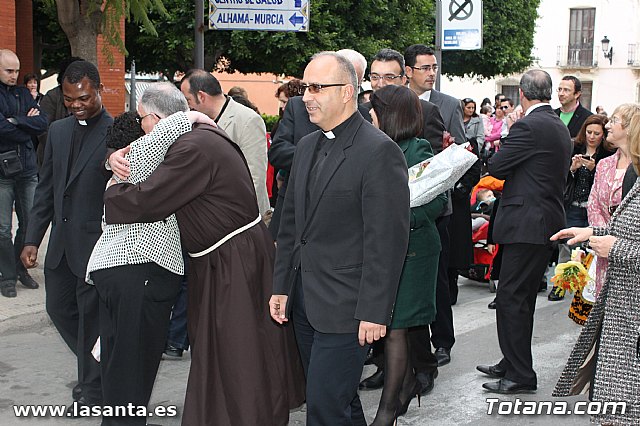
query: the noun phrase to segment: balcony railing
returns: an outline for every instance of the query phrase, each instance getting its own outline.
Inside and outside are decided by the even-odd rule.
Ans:
[[[557,46],[557,59],[556,63],[559,67],[582,68],[588,68],[597,67],[597,56],[594,52],[594,46],[585,45],[575,46]]]
[[[629,44],[628,47],[628,58],[627,63],[629,66],[636,67],[640,67],[640,44]]]

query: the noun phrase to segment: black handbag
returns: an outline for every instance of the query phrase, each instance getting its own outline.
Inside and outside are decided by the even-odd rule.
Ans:
[[[0,175],[5,178],[10,178],[22,173],[23,167],[19,157],[17,151],[12,150],[7,152],[0,153]]]
[[[572,174],[569,174],[566,184],[564,194],[564,204],[565,208],[568,208],[571,204],[574,198],[575,189],[576,181]]]

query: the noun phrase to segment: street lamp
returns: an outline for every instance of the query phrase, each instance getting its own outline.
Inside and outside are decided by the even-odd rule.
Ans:
[[[609,59],[610,63],[610,65],[612,64],[613,48],[609,48],[609,45],[610,41],[607,37],[606,34],[601,41],[601,42],[603,53],[605,58]]]

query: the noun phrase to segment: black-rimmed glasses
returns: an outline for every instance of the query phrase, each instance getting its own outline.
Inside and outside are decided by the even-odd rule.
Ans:
[[[154,113],[149,113],[143,116],[140,116],[138,113],[135,118],[135,119],[138,124],[141,124],[144,119],[145,118],[151,115],[152,115],[158,118],[159,119],[158,115]]]
[[[399,75],[387,74],[381,75],[374,73],[370,74],[369,73],[369,77],[370,81],[386,80],[388,82],[392,82],[397,79],[403,77],[403,74]]]
[[[433,72],[437,72],[439,68],[439,66],[437,65],[423,65],[418,67],[416,66],[409,67],[418,71],[427,72],[433,70]]]
[[[301,86],[304,91],[309,90],[309,92],[313,94],[317,94],[321,92],[323,88],[332,87],[339,87],[348,85],[350,83],[334,83],[330,84],[308,83],[303,83]]]

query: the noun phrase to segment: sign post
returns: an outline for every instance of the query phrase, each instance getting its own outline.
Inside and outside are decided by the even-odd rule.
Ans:
[[[274,31],[286,31],[307,32],[309,27],[309,0],[209,0],[209,28],[217,30],[251,30]]]
[[[477,50],[482,49],[482,42],[483,38],[482,27],[483,21],[482,0],[443,0],[438,17],[441,23],[439,34],[442,39],[442,50]]]

